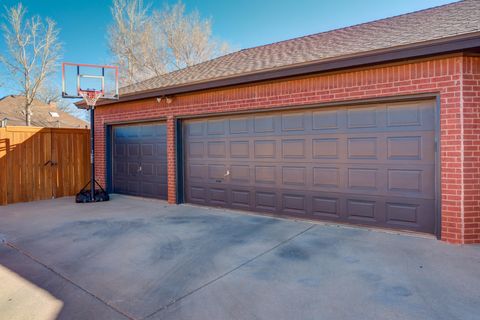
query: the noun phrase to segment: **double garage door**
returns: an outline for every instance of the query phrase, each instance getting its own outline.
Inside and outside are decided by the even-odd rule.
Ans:
[[[185,165],[185,200],[191,203],[314,219],[326,220],[413,230],[422,232],[435,233],[435,125],[434,101],[412,103],[384,104],[354,107],[339,107],[220,117],[188,121],[184,123]]]
[[[182,122],[183,132],[184,197],[186,202],[204,205],[315,219],[411,230],[430,233],[435,233],[435,101],[421,101],[417,102],[367,105],[351,107],[336,107],[226,116],[187,120]],[[158,124],[114,127],[113,188],[115,192],[165,199],[167,192],[166,135],[165,124]]]

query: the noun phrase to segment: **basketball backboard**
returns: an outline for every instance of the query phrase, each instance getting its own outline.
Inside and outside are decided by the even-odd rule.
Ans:
[[[83,64],[68,63],[66,62],[62,64],[62,98],[77,98],[79,99],[84,98],[84,92],[97,92],[100,99],[119,99],[118,86],[118,66]]]

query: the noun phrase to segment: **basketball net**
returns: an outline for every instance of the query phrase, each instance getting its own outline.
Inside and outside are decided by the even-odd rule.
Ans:
[[[95,107],[96,103],[101,96],[103,95],[103,91],[91,90],[82,90],[78,92],[83,98],[89,107]]]

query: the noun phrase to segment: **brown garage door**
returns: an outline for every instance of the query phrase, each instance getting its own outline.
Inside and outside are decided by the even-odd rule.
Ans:
[[[435,166],[434,101],[423,101],[412,103],[381,104],[355,107],[340,107],[222,117],[187,121],[184,126],[185,148],[185,201],[192,203],[325,220],[329,220],[434,233],[435,219]]]
[[[167,197],[167,168],[166,145],[166,128],[165,124],[150,124],[142,125],[117,126],[113,128],[113,172],[112,176],[113,184],[113,191],[116,193],[164,199]]]

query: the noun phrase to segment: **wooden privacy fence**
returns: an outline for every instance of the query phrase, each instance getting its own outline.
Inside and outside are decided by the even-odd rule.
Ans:
[[[77,193],[90,179],[89,147],[90,143],[88,129],[41,128],[36,127],[9,127],[0,129],[0,205],[69,196]]]

